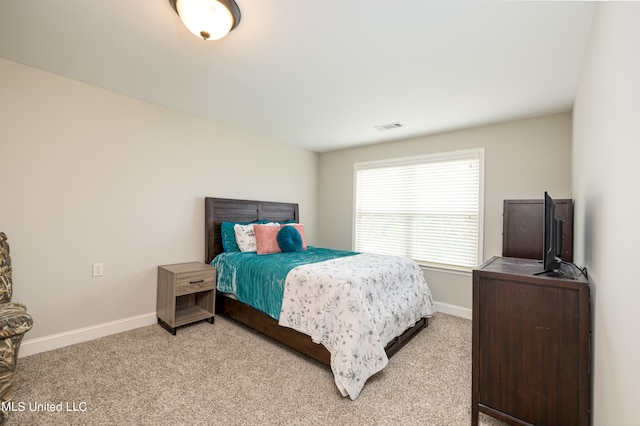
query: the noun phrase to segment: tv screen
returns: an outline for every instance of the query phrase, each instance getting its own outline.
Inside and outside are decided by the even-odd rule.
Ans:
[[[545,191],[544,206],[543,239],[543,264],[544,272],[552,272],[559,273],[561,266],[562,244],[562,221],[556,218],[555,213],[555,204],[552,198]]]

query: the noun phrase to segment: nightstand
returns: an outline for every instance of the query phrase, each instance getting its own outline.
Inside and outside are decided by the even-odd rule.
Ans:
[[[158,323],[175,336],[177,327],[198,321],[205,320],[213,324],[214,320],[215,295],[216,291],[216,268],[203,263],[199,262],[191,262],[177,264],[158,266],[157,289],[157,311]]]

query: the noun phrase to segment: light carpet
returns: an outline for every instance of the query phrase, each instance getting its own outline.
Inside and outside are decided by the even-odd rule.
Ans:
[[[204,322],[180,328],[174,337],[157,324],[19,359],[13,410],[6,425],[299,425],[389,425],[469,425],[471,420],[471,321],[438,312],[430,321],[430,325],[390,359],[389,366],[369,380],[355,402],[339,394],[329,368],[224,317],[216,317],[214,325]],[[482,425],[503,425],[497,420],[481,415]]]

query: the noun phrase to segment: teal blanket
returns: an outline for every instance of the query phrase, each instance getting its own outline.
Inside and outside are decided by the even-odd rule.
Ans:
[[[278,320],[280,315],[285,282],[287,275],[294,267],[359,254],[355,252],[329,249],[309,246],[307,250],[300,252],[282,253],[259,255],[254,252],[237,252],[221,253],[210,263],[217,268],[217,289],[222,292],[234,294],[238,300],[259,310]]]

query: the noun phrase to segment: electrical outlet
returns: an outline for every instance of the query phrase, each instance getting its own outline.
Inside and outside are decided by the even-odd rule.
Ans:
[[[104,264],[102,263],[94,263],[92,266],[92,275],[93,277],[102,276],[104,272]]]

